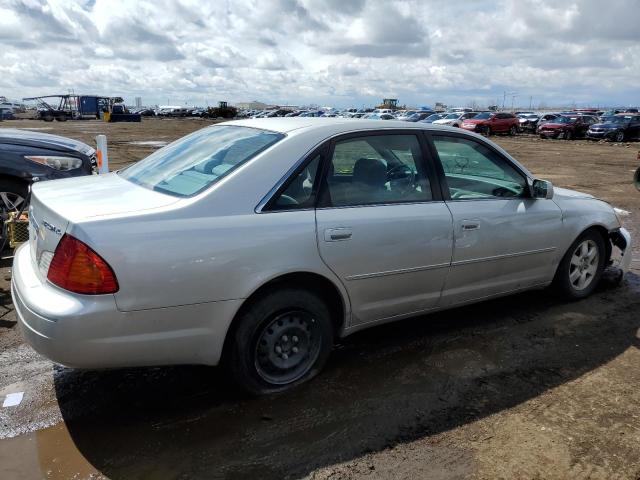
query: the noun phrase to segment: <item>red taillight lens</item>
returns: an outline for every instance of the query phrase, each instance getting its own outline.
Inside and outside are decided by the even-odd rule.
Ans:
[[[70,235],[65,234],[60,241],[56,249],[47,274],[48,280],[60,287],[76,293],[92,295],[101,294],[108,294],[117,292],[119,288],[117,280],[111,267],[94,251],[84,243]]]

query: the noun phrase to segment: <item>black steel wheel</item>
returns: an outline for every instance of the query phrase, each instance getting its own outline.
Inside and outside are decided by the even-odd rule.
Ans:
[[[331,351],[334,332],[329,308],[323,298],[308,290],[290,287],[284,287],[259,296],[241,311],[230,334],[223,361],[235,382],[245,390],[256,395],[281,392],[310,379],[321,370]]]

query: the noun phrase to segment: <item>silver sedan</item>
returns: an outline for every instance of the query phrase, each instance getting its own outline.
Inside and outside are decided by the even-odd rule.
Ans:
[[[335,339],[374,325],[535,288],[551,286],[568,299],[580,299],[593,292],[605,267],[614,262],[624,271],[630,266],[631,239],[610,205],[587,194],[556,188],[549,182],[537,179],[500,147],[476,134],[426,124],[345,119],[280,118],[236,121],[204,128],[173,143],[126,169],[106,175],[47,182],[34,186],[30,209],[30,241],[15,253],[12,294],[25,339],[39,352],[60,364],[80,368],[96,368],[183,364],[225,365],[241,387],[256,394],[281,391],[315,376],[327,360]]]

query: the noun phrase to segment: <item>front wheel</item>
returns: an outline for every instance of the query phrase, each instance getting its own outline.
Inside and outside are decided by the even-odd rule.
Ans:
[[[592,230],[584,233],[572,244],[560,262],[554,281],[554,287],[561,295],[568,299],[575,300],[584,298],[591,294],[597,286],[605,266],[606,256],[605,241],[598,232]]]
[[[616,133],[614,137],[615,142],[623,142],[624,140],[624,131],[621,130],[621,131],[616,132]]]
[[[240,314],[238,326],[233,331],[230,341],[228,358],[224,360],[228,370],[237,384],[249,393],[257,395],[282,392],[310,379],[319,373],[329,356],[333,343],[333,326],[329,309],[323,299],[310,291],[291,287],[285,287],[261,296]]]

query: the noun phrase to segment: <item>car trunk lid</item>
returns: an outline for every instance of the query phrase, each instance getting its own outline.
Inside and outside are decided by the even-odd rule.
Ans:
[[[34,184],[31,195],[29,211],[29,240],[32,258],[44,280],[54,252],[63,235],[71,229],[72,225],[102,217],[157,209],[176,203],[180,199],[141,187],[121,178],[116,173],[104,175],[82,177],[43,182]]]

